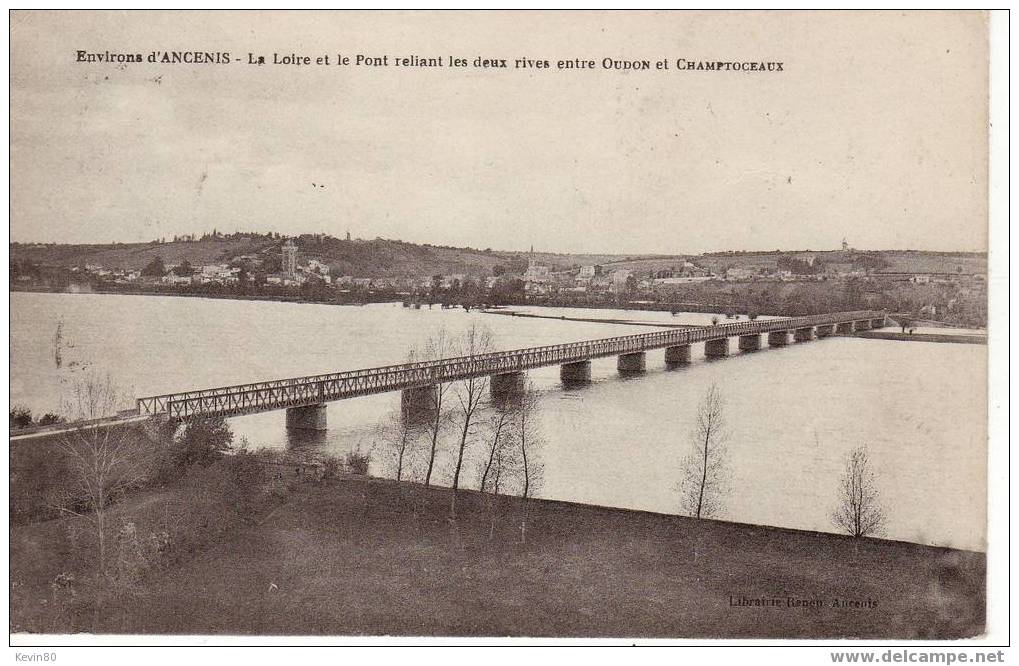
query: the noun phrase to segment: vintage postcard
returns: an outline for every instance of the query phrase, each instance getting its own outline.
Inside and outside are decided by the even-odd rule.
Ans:
[[[612,639],[977,639],[987,634],[988,416],[989,17],[985,12],[595,11],[12,11],[10,30],[9,510],[11,639],[20,645],[91,637],[278,637]]]

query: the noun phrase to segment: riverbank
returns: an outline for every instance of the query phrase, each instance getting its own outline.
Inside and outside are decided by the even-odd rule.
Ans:
[[[188,297],[227,300],[362,306],[377,303],[409,302],[410,294],[399,292],[369,293],[367,298],[355,299],[343,292],[338,296],[332,291],[317,296],[274,293],[249,294],[223,293],[208,290],[194,291],[173,288],[145,289],[96,289],[90,288],[58,289],[45,286],[11,283],[11,292]],[[615,299],[593,302],[581,300],[561,300],[548,298],[531,300],[510,298],[485,309],[523,306],[537,308],[610,309],[634,311],[673,312],[748,316],[752,312],[766,312],[773,317],[791,317],[825,313],[816,309],[799,307],[787,308],[774,304],[763,307],[737,306],[704,302],[648,301],[635,300],[621,302]],[[592,321],[632,325],[655,326],[655,323],[577,318],[574,321]],[[975,324],[926,321],[922,323],[943,327],[967,328]],[[847,303],[841,310],[860,309]],[[478,305],[473,303],[469,306],[473,308]],[[454,307],[462,307],[454,302]],[[563,317],[548,317],[558,319]]]
[[[360,306],[379,303],[400,303],[404,295],[395,294],[376,300],[360,300],[340,301],[333,298],[327,299],[317,299],[271,294],[227,294],[211,292],[189,292],[177,290],[149,290],[83,289],[64,290],[58,289],[29,287],[12,284],[10,291],[28,293],[49,293],[75,295],[155,296],[220,300],[259,301],[286,303],[349,306]]]
[[[857,337],[873,339],[919,342],[940,343],[975,344],[987,345],[987,336],[965,333],[960,334],[935,333],[907,333],[887,331],[863,331],[855,334]]]
[[[191,291],[173,287],[155,289],[125,288],[112,288],[100,289],[78,286],[66,289],[59,289],[46,286],[11,283],[10,292],[41,293],[140,296],[156,296],[198,298],[222,300],[255,301],[360,306],[378,303],[393,303],[406,302],[410,294],[390,292],[381,297],[363,300],[338,300],[332,297],[319,299],[292,295],[264,293],[259,294],[220,293],[213,291]],[[618,309],[638,311],[677,311],[716,314],[725,314],[732,311],[731,306],[698,303],[634,302],[618,303],[614,300],[597,303],[569,303],[568,307],[588,309]],[[486,311],[517,306],[558,308],[564,306],[558,303],[523,301],[515,302],[487,307]],[[579,318],[575,321],[605,322],[607,320]],[[631,323],[625,319],[608,323]],[[656,324],[644,322],[637,325],[652,326]],[[434,305],[441,304],[435,300]],[[548,317],[558,319],[562,317]]]
[[[551,501],[528,502],[526,543],[521,543],[521,505],[519,499],[463,492],[456,524],[448,521],[450,490],[357,477],[328,482],[302,484],[268,516],[226,532],[216,544],[187,562],[149,574],[132,594],[119,596],[104,608],[95,631],[125,633],[308,635],[400,635],[668,637],[953,638],[980,634],[984,621],[985,555],[922,545],[704,520]],[[62,520],[11,528],[11,576],[22,591],[39,588],[46,597],[46,584],[64,569],[55,540],[67,529]],[[123,505],[118,516],[143,523],[138,510]],[[137,501],[154,512],[166,498],[142,498]],[[25,609],[14,606],[11,620],[17,623]]]
[[[549,315],[541,315],[505,309],[484,309],[484,313],[489,314],[527,318],[546,319],[584,322],[603,323],[675,329],[700,328],[700,326],[678,323],[672,324],[610,318],[589,318]]]

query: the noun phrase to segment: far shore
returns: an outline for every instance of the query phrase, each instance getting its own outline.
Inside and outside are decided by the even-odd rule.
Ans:
[[[650,322],[613,318],[590,318],[516,312],[510,309],[518,307],[541,308],[573,308],[577,309],[675,312],[707,314],[724,314],[728,307],[708,304],[643,302],[637,303],[572,303],[566,304],[529,302],[522,304],[486,305],[475,309],[490,313],[511,316],[664,328],[695,328],[699,325],[678,323]],[[209,294],[153,291],[87,290],[63,290],[27,287],[12,284],[9,292],[28,293],[50,293],[80,295],[146,296],[177,297],[218,300],[260,301],[286,303],[361,307],[365,305],[395,303],[402,303],[406,300],[403,296],[360,302],[323,301],[271,295]],[[924,334],[899,336],[887,332],[879,333],[869,332],[856,337],[893,340],[986,344],[986,334],[982,341],[975,340],[969,332],[964,340],[961,335]],[[979,331],[957,324],[928,320],[916,320],[917,325],[958,329],[962,332]],[[794,314],[761,314],[767,318],[799,316]],[[746,313],[736,313],[742,317]]]
[[[169,297],[174,298],[179,297],[220,300],[263,301],[302,304],[349,306],[360,306],[377,303],[397,303],[402,302],[402,298],[392,298],[375,301],[357,302],[350,302],[322,301],[271,295],[255,295],[196,293],[131,290],[64,290],[40,288],[29,288],[12,285],[9,292],[28,293],[49,293],[75,295],[147,296]]]

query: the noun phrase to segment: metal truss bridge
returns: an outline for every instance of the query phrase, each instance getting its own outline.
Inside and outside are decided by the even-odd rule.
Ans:
[[[676,348],[689,356],[689,345],[704,341],[708,355],[728,354],[728,338],[740,337],[740,349],[759,348],[761,334],[781,335],[784,341],[789,331],[797,332],[797,340],[823,336],[886,325],[886,314],[879,311],[857,311],[793,318],[742,322],[705,327],[677,329],[489,353],[466,357],[450,358],[197,390],[137,398],[138,415],[164,415],[175,418],[209,415],[232,416],[321,405],[328,402],[387,392],[427,387],[472,377],[517,373],[537,367],[576,364],[607,356],[631,356],[650,350]],[[745,340],[754,342],[756,346],[742,346]]]

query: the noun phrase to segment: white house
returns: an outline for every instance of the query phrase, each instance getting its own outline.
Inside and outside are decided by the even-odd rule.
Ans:
[[[550,270],[548,266],[536,265],[532,263],[528,267],[523,276],[523,279],[527,282],[543,283],[548,281],[550,277]]]

